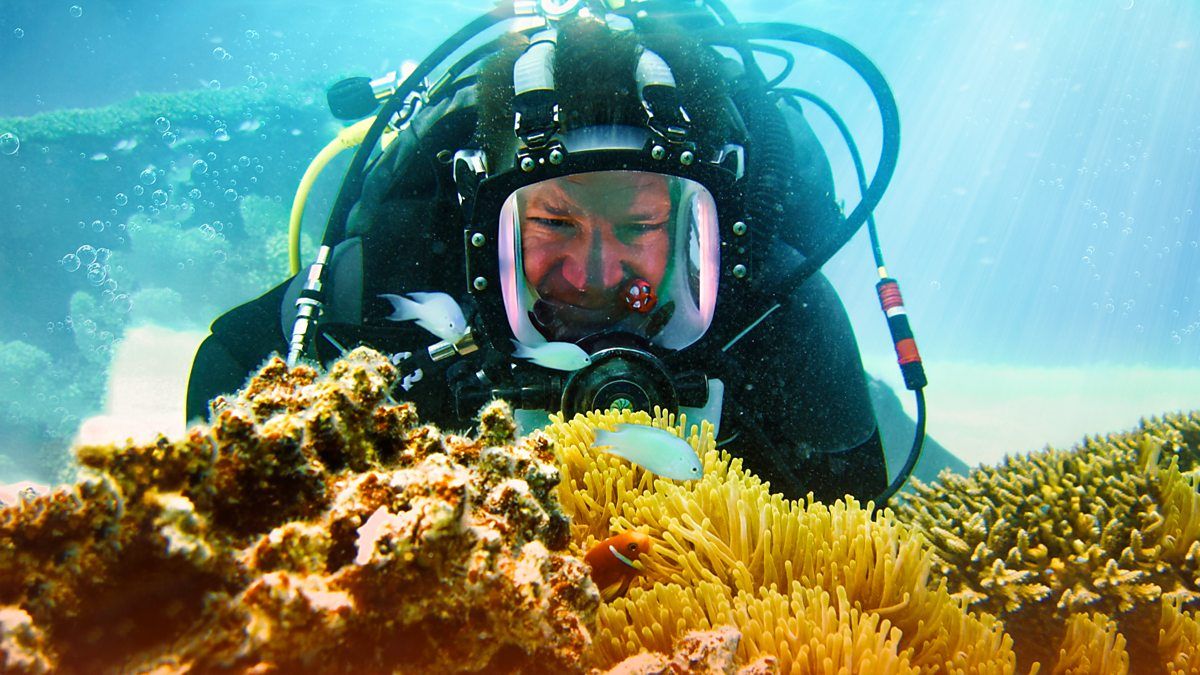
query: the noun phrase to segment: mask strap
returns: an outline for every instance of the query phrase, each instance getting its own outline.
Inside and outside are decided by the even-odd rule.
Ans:
[[[638,94],[647,117],[646,124],[658,136],[671,143],[681,143],[686,141],[691,125],[691,120],[680,103],[675,79],[669,65],[659,55],[648,49],[643,48],[636,69],[636,77]]]
[[[559,107],[555,96],[554,61],[556,30],[547,30],[533,37],[532,42],[514,64],[513,73],[515,95],[513,100],[515,132],[526,148],[537,149],[546,145],[559,129]]]

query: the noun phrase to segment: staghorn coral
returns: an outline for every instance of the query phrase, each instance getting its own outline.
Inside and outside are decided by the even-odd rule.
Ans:
[[[732,625],[743,635],[738,648],[739,664],[774,656],[782,672],[915,672],[941,670],[952,672],[1011,672],[1014,664],[1011,642],[993,616],[968,614],[942,585],[929,585],[931,554],[918,535],[894,521],[889,512],[875,513],[851,500],[828,505],[785,500],[741,468],[741,461],[715,449],[710,428],[690,429],[687,438],[703,460],[705,477],[684,484],[658,478],[611,455],[590,450],[595,428],[622,421],[649,424],[684,435],[686,418],[611,411],[555,421],[546,431],[558,446],[564,477],[557,490],[564,509],[572,516],[572,551],[578,554],[600,540],[625,529],[640,528],[651,536],[655,545],[639,559],[644,573],[627,595],[601,606],[593,658],[598,666],[611,666],[642,650],[671,654],[676,640],[689,631]]]
[[[1055,645],[1072,631],[1072,615],[1099,612],[1112,618],[1127,644],[1130,662],[1154,672],[1164,672],[1145,664],[1160,663],[1166,669],[1176,655],[1160,648],[1160,626],[1167,626],[1162,602],[1194,607],[1200,602],[1200,498],[1196,466],[1200,455],[1200,413],[1191,413],[1146,420],[1132,432],[1088,439],[1070,450],[1049,449],[1024,456],[1010,457],[1000,467],[976,469],[967,477],[945,475],[938,484],[915,486],[916,495],[897,510],[898,517],[921,530],[934,547],[936,572],[947,579],[954,595],[976,609],[998,614],[1013,637],[1021,666],[1055,661]]]
[[[384,356],[360,348],[321,375],[305,365],[289,370],[277,358],[267,363],[238,396],[215,399],[211,427],[195,427],[181,440],[126,447],[85,447],[77,454],[87,476],[76,485],[0,510],[0,587],[0,668],[7,672],[279,671],[466,672],[525,669],[579,671],[600,597],[582,562],[563,553],[569,528],[552,495],[559,475],[546,439],[513,440],[511,414],[502,402],[484,409],[479,439],[448,435],[420,424],[412,407],[386,399],[397,373]]]

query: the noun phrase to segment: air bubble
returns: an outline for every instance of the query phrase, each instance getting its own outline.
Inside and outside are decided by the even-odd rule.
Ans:
[[[193,173],[202,174],[207,173],[208,169],[208,164],[202,159],[198,159],[193,162],[192,167]]]
[[[98,263],[93,263],[88,266],[87,280],[97,287],[104,282],[107,276],[107,272],[103,266]]]
[[[232,55],[226,50],[222,47],[216,47],[212,53],[214,57],[218,60],[223,61],[227,61],[231,59]]]
[[[115,296],[112,301],[119,312],[126,313],[131,311],[133,304],[131,298],[126,293],[122,293]]]
[[[229,202],[233,202],[237,200],[238,194],[236,190],[230,188],[225,190],[224,195],[225,199]]]
[[[91,224],[91,228],[94,232],[98,233],[102,232],[105,228],[104,223],[100,220],[96,219]]]
[[[165,133],[170,130],[171,126],[170,122],[167,118],[163,116],[159,116],[155,121],[155,126],[159,133]]]
[[[85,244],[77,248],[75,254],[81,261],[83,265],[87,266],[92,264],[96,261],[97,255],[96,249],[90,245]]]
[[[145,191],[143,185],[135,185],[132,191],[136,195],[134,196],[139,196],[143,195]],[[141,208],[139,205],[139,209]]]
[[[6,132],[0,135],[0,153],[10,156],[14,155],[18,152],[20,145],[20,140],[13,132]]]
[[[155,206],[160,207],[165,206],[168,201],[168,195],[163,189],[157,189],[152,194],[152,201]]]
[[[170,147],[174,145],[177,141],[177,137],[175,133],[171,132],[167,132],[162,134],[162,140]]]
[[[193,188],[189,191],[188,195],[190,199],[197,200],[202,197],[202,192],[197,188]]]
[[[140,172],[140,179],[143,185],[151,185],[155,183],[157,179],[156,171],[153,167],[149,167]]]
[[[25,32],[22,28],[18,27],[13,29],[13,33],[14,37],[18,39],[23,38],[25,34]]]
[[[77,271],[80,268],[81,264],[80,258],[75,254],[71,253],[72,254],[66,254],[59,262],[65,271],[69,273]]]
[[[115,196],[115,200],[118,205],[121,206],[127,205],[128,201],[128,196],[123,193],[117,193]]]
[[[83,14],[83,8],[79,5],[72,5],[69,9],[69,13],[71,17],[76,18],[80,18]]]
[[[228,131],[225,127],[218,127],[214,132],[214,139],[219,142],[225,142],[230,139]]]

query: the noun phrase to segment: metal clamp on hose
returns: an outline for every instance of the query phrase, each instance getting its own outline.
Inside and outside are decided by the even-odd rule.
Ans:
[[[306,348],[309,331],[315,324],[320,315],[324,305],[323,282],[325,270],[332,251],[330,246],[322,246],[318,251],[316,261],[310,266],[308,276],[304,287],[296,301],[297,313],[292,332],[286,364],[291,368],[295,366]]]

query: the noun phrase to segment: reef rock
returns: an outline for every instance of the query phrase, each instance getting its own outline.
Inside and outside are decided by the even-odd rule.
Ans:
[[[420,424],[412,407],[388,397],[397,374],[384,356],[360,348],[321,375],[304,365],[290,370],[277,358],[266,364],[238,396],[214,400],[211,426],[193,428],[185,439],[124,447],[84,447],[77,452],[86,477],[77,484],[0,510],[0,672],[210,672],[475,672],[499,670],[580,671],[600,598],[583,562],[564,553],[570,527],[553,494],[560,475],[545,437],[515,441],[510,410],[501,402],[484,409],[477,438],[450,435]]]

